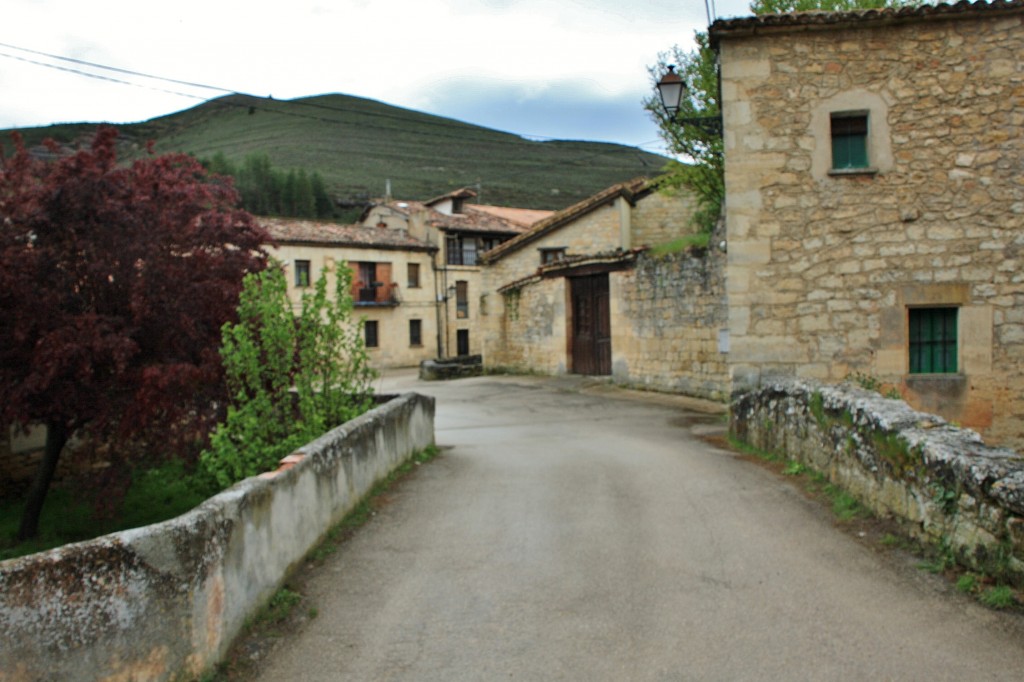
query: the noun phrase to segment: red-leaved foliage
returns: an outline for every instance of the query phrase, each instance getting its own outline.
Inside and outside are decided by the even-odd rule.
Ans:
[[[128,166],[117,165],[114,128],[100,129],[90,148],[49,163],[34,159],[16,138],[14,156],[0,160],[0,425],[39,423],[63,426],[69,435],[82,427],[115,438],[131,438],[160,424],[172,427],[209,411],[210,404],[223,400],[222,368],[218,353],[221,325],[234,318],[244,273],[265,268],[267,235],[248,213],[236,209],[238,197],[228,183],[212,182],[196,159],[180,154],[147,157]]]

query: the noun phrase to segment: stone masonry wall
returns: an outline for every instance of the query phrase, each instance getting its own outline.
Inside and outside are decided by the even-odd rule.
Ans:
[[[498,299],[503,313],[490,318],[498,325],[497,333],[488,339],[488,352],[483,361],[488,368],[503,368],[521,371],[548,374],[565,374],[568,370],[566,315],[566,281],[561,278],[541,280],[504,294],[493,294],[489,297]]]
[[[247,479],[176,519],[0,563],[0,681],[17,682],[40,680],[196,680],[221,660],[246,621],[277,589],[313,546],[381,479],[416,452],[434,443],[434,399],[409,393],[396,398],[339,427],[287,457],[277,471]]]
[[[724,123],[729,257],[728,274],[734,387],[751,388],[780,375],[837,381],[854,372],[870,373],[896,387],[914,405],[979,430],[992,442],[1024,448],[1024,251],[1024,25],[1024,7],[1003,12],[951,13],[937,19],[881,23],[855,22],[799,32],[766,29],[753,36],[724,37],[720,42]],[[959,375],[909,375],[907,310],[916,306],[951,306],[959,309]],[[869,173],[830,173],[830,112],[859,111],[868,113]]]
[[[695,196],[687,190],[660,190],[644,197],[636,203],[632,210],[631,221],[631,248],[654,247],[665,244],[694,232],[695,227],[689,223],[697,207],[697,201]]]
[[[539,248],[567,247],[567,256],[593,256],[662,245],[694,232],[690,221],[695,205],[693,197],[683,192],[654,192],[642,196],[631,205],[621,197],[566,224],[521,249],[508,254],[484,269],[487,304],[483,328],[485,338],[484,365],[553,374],[569,371],[567,282],[564,277],[540,279]],[[728,394],[725,359],[718,351],[718,332],[724,326],[725,308],[723,274],[724,258],[720,251],[713,251],[708,258],[694,253],[670,255],[655,260],[640,255],[636,273],[629,269],[609,273],[613,377],[618,383],[724,400]],[[495,290],[520,281],[522,285],[502,295]]]
[[[613,295],[613,319],[619,322],[613,329],[613,375],[618,383],[724,401],[729,397],[728,355],[720,347],[720,331],[727,326],[727,311],[724,276],[725,255],[716,246],[662,256],[640,255],[634,269],[616,274],[612,280],[619,295]]]
[[[749,393],[737,394],[732,404],[730,430],[735,437],[763,451],[780,453],[812,467],[845,489],[880,516],[897,518],[912,535],[933,542],[947,544],[965,565],[982,569],[1010,553],[1009,568],[1024,581],[1024,458],[1009,450],[986,446],[975,432],[954,427],[941,418],[915,411],[901,401],[885,399],[881,395],[846,384],[826,385],[811,381],[778,380]]]

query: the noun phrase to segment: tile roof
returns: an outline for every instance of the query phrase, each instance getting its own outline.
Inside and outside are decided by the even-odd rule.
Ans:
[[[453,231],[479,233],[495,233],[509,235],[518,235],[529,228],[487,213],[475,211],[472,206],[463,206],[464,213],[446,215],[432,210],[427,219],[428,224],[445,231]]]
[[[444,231],[453,231],[489,234],[518,235],[529,229],[530,224],[525,222],[526,214],[537,212],[530,209],[523,209],[500,207],[482,207],[472,204],[464,204],[462,208],[463,212],[455,214],[446,214],[433,209],[424,202],[403,200],[386,202],[386,206],[407,217],[424,211],[427,215],[426,224]],[[369,210],[364,213],[363,218],[369,214]]]
[[[900,7],[839,12],[810,11],[781,14],[768,14],[742,18],[717,20],[708,28],[713,46],[724,38],[748,36],[768,31],[805,30],[838,28],[851,25],[862,26],[899,23],[938,18],[958,18],[968,16],[990,16],[1001,13],[1021,11],[1024,7],[1024,0],[993,0],[989,2],[963,0],[954,4],[925,4]]]
[[[552,215],[555,211],[550,210],[530,209],[506,207],[477,204],[464,206],[464,209],[468,208],[474,211],[487,213],[498,217],[521,226],[528,227]]]
[[[260,217],[258,221],[270,234],[275,242],[283,244],[300,244],[395,250],[434,251],[437,247],[408,235],[406,231],[402,230],[318,222],[308,220]]]
[[[485,263],[490,263],[554,231],[580,217],[621,196],[631,203],[641,196],[651,192],[651,181],[642,177],[614,185],[590,197],[557,212],[533,225],[529,230],[483,254],[482,259]]]

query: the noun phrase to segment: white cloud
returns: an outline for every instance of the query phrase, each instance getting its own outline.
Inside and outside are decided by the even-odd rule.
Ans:
[[[171,78],[284,99],[338,91],[432,112],[432,103],[443,102],[445,115],[495,127],[499,124],[471,119],[470,113],[484,114],[477,93],[485,91],[501,102],[515,102],[523,119],[531,101],[555,117],[557,97],[566,97],[564,109],[594,105],[607,116],[627,116],[620,103],[636,102],[618,138],[614,119],[606,127],[613,139],[637,145],[651,135],[635,131],[646,116],[638,104],[648,88],[646,67],[674,43],[686,43],[706,23],[703,3],[654,0],[629,5],[618,0],[421,0],[414,3],[359,0],[299,0],[275,4],[217,0],[185,0],[159,4],[124,0],[8,0],[0,42],[35,50]],[[0,87],[4,93],[0,127],[37,125],[63,121],[136,121],[188,108],[210,97],[217,92],[104,72],[108,78],[133,81],[134,86],[121,85],[30,63],[35,60],[64,68],[96,71],[0,47]],[[531,134],[562,137],[572,124],[552,117],[548,124],[533,114]]]

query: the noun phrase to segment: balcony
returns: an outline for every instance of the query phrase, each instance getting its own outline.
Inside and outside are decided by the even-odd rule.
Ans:
[[[353,290],[353,299],[354,305],[362,307],[385,306],[398,306],[401,302],[398,283],[390,282],[373,282],[366,286],[362,282],[358,282]]]

